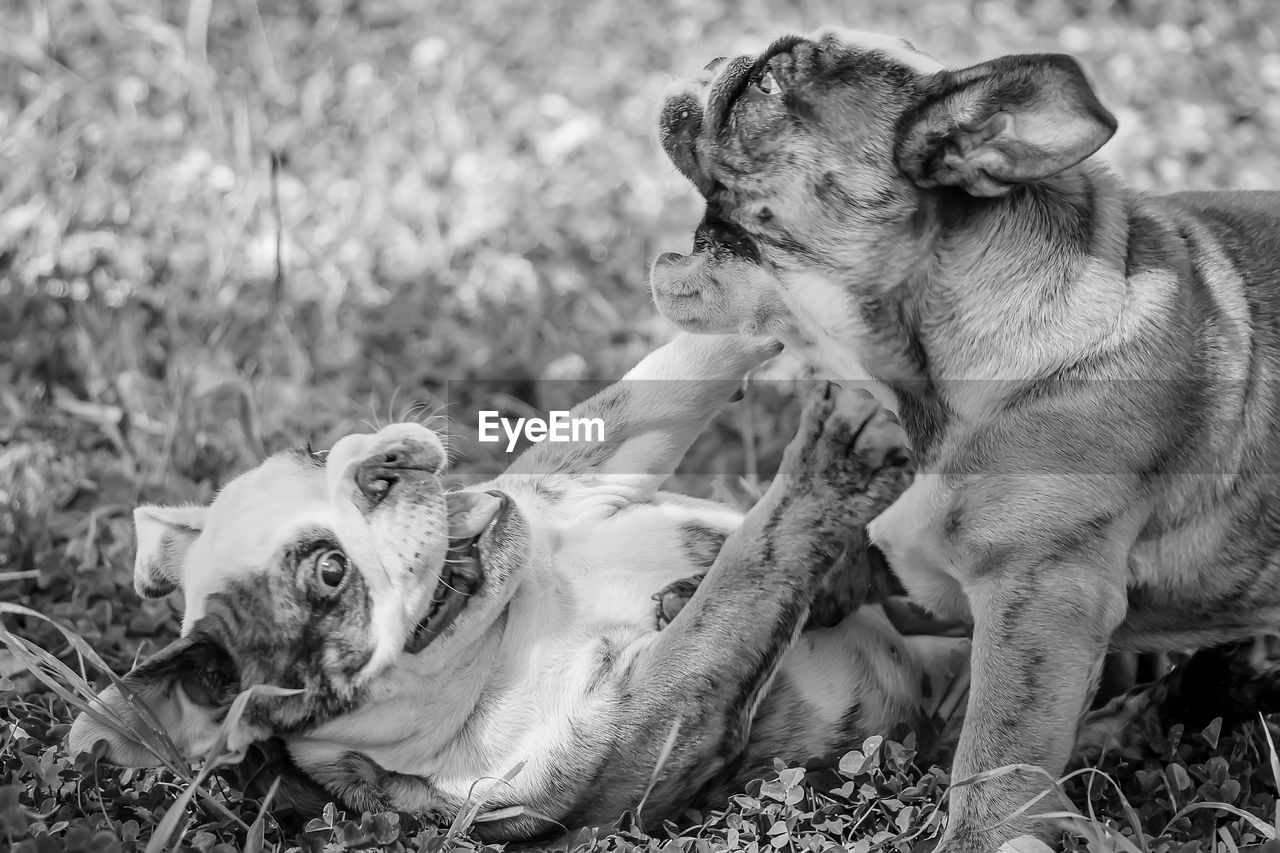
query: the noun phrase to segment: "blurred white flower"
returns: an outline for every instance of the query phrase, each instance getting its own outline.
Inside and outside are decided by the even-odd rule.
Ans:
[[[588,365],[584,357],[580,353],[572,352],[555,359],[545,366],[541,379],[548,380],[580,380],[586,377],[588,373]]]
[[[422,72],[432,69],[444,60],[449,55],[449,45],[444,39],[437,37],[430,37],[419,41],[411,50],[411,60],[416,69]]]

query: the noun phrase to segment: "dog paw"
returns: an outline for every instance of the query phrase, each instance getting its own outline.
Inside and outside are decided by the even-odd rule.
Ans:
[[[876,479],[886,475],[903,481],[903,488],[913,472],[905,433],[894,416],[869,393],[861,389],[843,390],[828,382],[806,404],[798,432],[784,456],[782,472],[796,479],[798,485],[821,497],[837,503],[866,492]]]
[[[651,597],[655,604],[655,624],[657,629],[661,630],[671,623],[688,602],[696,591],[703,577],[699,575],[678,580],[673,582]]]

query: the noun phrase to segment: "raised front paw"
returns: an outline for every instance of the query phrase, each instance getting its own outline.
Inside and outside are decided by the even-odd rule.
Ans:
[[[824,501],[829,519],[838,527],[866,524],[887,507],[909,484],[914,473],[905,433],[894,416],[869,393],[861,389],[843,390],[827,382],[806,404],[798,432],[786,452],[779,475],[788,478],[787,491]]]

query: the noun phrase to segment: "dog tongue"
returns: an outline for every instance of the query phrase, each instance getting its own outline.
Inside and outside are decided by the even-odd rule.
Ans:
[[[500,496],[487,492],[454,492],[446,495],[448,534],[448,538],[452,540],[470,539],[479,536],[503,507],[504,501]]]

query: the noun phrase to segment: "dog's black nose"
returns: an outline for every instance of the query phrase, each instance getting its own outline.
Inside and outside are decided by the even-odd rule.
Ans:
[[[355,483],[363,496],[374,506],[387,496],[394,485],[401,482],[411,483],[420,482],[437,474],[443,465],[443,454],[435,444],[417,441],[404,441],[373,456],[361,463],[355,472]]]

